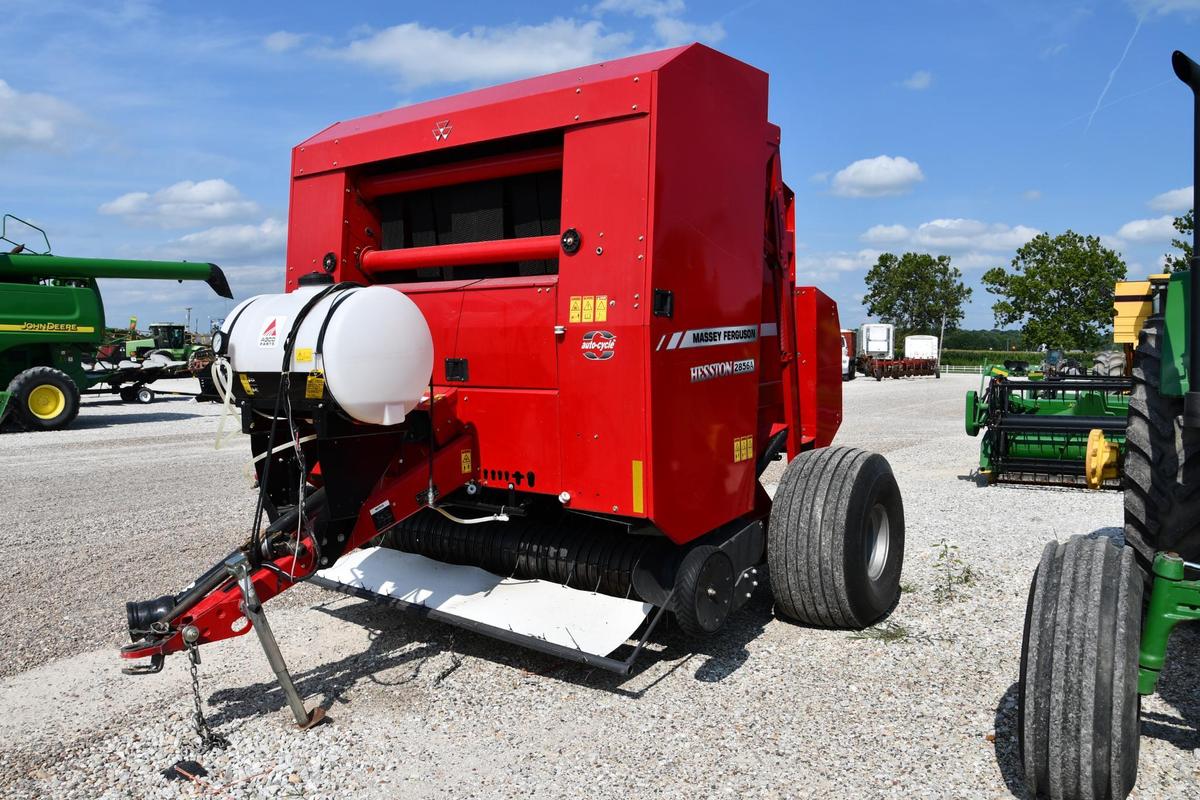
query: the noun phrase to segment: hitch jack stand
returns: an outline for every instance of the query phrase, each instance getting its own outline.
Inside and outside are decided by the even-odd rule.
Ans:
[[[234,578],[243,596],[242,611],[250,622],[254,630],[291,709],[297,725],[301,730],[315,727],[324,717],[324,709],[318,705],[311,713],[307,711],[290,675],[261,605],[251,579],[249,561],[243,553],[237,552],[225,561],[226,568]]]

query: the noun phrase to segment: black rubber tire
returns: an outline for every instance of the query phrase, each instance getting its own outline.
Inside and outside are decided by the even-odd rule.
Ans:
[[[1109,350],[1095,354],[1091,374],[1106,377],[1125,375],[1125,356],[1123,351]]]
[[[1129,408],[1123,476],[1126,542],[1135,548],[1143,571],[1148,575],[1156,551],[1175,551],[1188,560],[1200,560],[1200,430],[1185,428],[1181,425],[1183,398],[1160,395],[1161,348],[1165,321],[1160,313],[1146,319],[1134,354],[1132,375],[1133,387]]]
[[[848,447],[828,447],[802,453],[788,464],[775,495],[770,513],[767,540],[768,563],[772,590],[778,611],[785,617],[804,623],[823,627],[860,629],[875,623],[898,602],[904,545],[904,513],[900,492],[888,462],[880,455]],[[872,546],[876,531],[871,519],[876,512],[887,523],[886,550],[881,554]],[[874,577],[869,573],[872,553],[880,555]]]
[[[733,594],[736,578],[732,561],[728,555],[715,546],[703,545],[693,549],[686,554],[676,574],[674,594],[672,604],[679,627],[690,637],[701,638],[714,634],[724,624],[732,608]]]
[[[143,405],[152,403],[155,399],[155,392],[147,386],[141,386],[135,391],[134,396],[136,402]]]
[[[1018,704],[1018,735],[1026,786],[1032,796],[1069,800],[1121,800],[1132,790],[1137,772],[1140,700],[1137,683],[1143,585],[1132,550],[1115,545],[1111,540],[1076,537],[1063,544],[1048,543],[1030,588],[1023,639]]]
[[[120,388],[118,394],[120,398],[123,402],[135,402],[136,398],[136,391],[135,387],[130,386]]]
[[[877,382],[882,380],[883,375],[883,371],[881,367],[876,366],[873,370],[873,377]]]
[[[57,430],[67,426],[77,417],[80,407],[80,392],[78,387],[68,375],[51,367],[40,366],[27,369],[15,376],[6,390],[12,395],[9,402],[12,415],[16,422],[27,431]],[[43,419],[33,414],[28,404],[30,394],[37,388],[47,384],[55,387],[63,393],[65,402],[62,411],[50,419]]]

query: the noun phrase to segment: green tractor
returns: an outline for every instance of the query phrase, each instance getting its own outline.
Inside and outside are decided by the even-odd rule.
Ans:
[[[159,322],[149,325],[149,338],[125,340],[124,345],[126,357],[136,360],[157,359],[189,373],[194,374],[211,363],[213,356],[211,347],[193,340],[183,324]]]
[[[147,384],[168,374],[166,365],[127,362],[111,363],[98,356],[105,332],[104,310],[97,279],[119,278],[205,281],[221,297],[232,298],[226,278],[216,264],[60,257],[52,255],[44,231],[9,214],[0,223],[0,239],[12,249],[0,255],[0,388],[0,423],[10,418],[26,430],[54,430],[68,425],[78,413],[82,393],[119,393],[123,399],[147,402],[154,397]],[[9,227],[14,223],[38,234],[45,243],[43,250],[32,250],[27,241],[15,241]]]
[[[1025,622],[1019,684],[1018,731],[1026,784],[1032,796],[1061,800],[1124,798],[1135,785],[1139,747],[1140,697],[1154,693],[1164,664],[1169,634],[1177,623],[1200,619],[1200,387],[1190,386],[1190,376],[1200,374],[1200,327],[1191,311],[1200,307],[1200,252],[1195,239],[1189,269],[1152,282],[1153,293],[1132,358],[1132,388],[1128,406],[1123,475],[1125,524],[1123,544],[1106,537],[1080,537],[1046,546],[1031,586]],[[1197,124],[1195,135],[1195,186],[1200,186],[1200,66],[1177,50],[1172,57],[1174,71],[1193,91]]]

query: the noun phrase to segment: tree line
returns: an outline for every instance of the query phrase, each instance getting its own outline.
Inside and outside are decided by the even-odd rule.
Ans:
[[[1018,249],[1008,267],[996,266],[984,272],[981,280],[985,290],[996,297],[992,309],[998,328],[1015,325],[1024,348],[1095,349],[1106,345],[1111,334],[1114,283],[1125,278],[1127,266],[1119,254],[1103,245],[1099,237],[1068,231],[1055,236],[1042,232]],[[1008,349],[1015,345],[1012,331],[959,331],[966,303],[973,294],[948,255],[907,252],[899,255],[883,252],[865,276],[866,294],[863,301],[870,315],[897,327],[898,335],[919,334],[944,335],[944,346],[965,349]],[[1186,268],[1193,252],[1188,239],[1194,228],[1194,209],[1173,221],[1180,238],[1172,240],[1173,251],[1164,256],[1164,271]]]

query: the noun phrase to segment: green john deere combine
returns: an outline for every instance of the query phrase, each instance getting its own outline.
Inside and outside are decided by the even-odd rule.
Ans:
[[[51,430],[67,426],[78,413],[82,392],[118,392],[125,399],[143,399],[154,394],[144,385],[164,375],[161,368],[137,363],[106,364],[96,358],[105,330],[103,304],[96,279],[124,278],[129,279],[196,280],[207,282],[220,297],[232,298],[224,273],[214,264],[62,257],[51,255],[48,240],[41,252],[32,252],[26,243],[12,240],[9,223],[21,223],[46,238],[42,230],[6,214],[0,227],[0,239],[11,247],[10,252],[0,254],[0,388],[0,423],[9,415],[26,430]]]
[[[1189,269],[1151,282],[1152,295],[1133,356],[1123,468],[1124,542],[1119,544],[1104,535],[1048,543],[1032,583],[1026,615],[1019,689],[1018,730],[1026,783],[1032,795],[1067,800],[1124,798],[1135,785],[1139,745],[1140,697],[1155,692],[1164,665],[1170,631],[1179,623],[1200,619],[1200,389],[1189,384],[1191,375],[1200,375],[1200,324],[1191,310],[1200,307],[1200,240],[1194,240]],[[1195,186],[1200,186],[1200,66],[1177,50],[1171,59],[1176,75],[1193,90],[1195,107]]]

